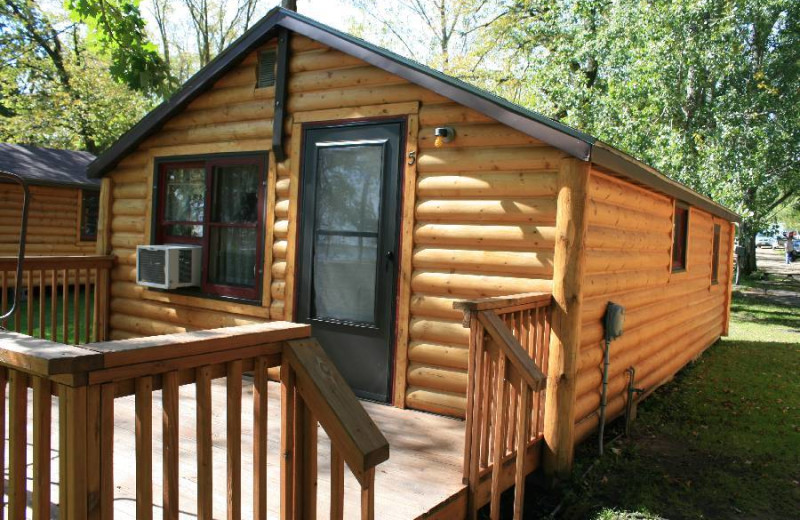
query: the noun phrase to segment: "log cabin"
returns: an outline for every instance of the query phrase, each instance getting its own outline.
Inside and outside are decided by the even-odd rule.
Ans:
[[[25,411],[19,372],[58,385],[64,438],[61,473],[80,476],[71,460],[84,460],[104,477],[65,489],[61,504],[83,519],[87,510],[134,514],[115,502],[127,488],[138,518],[151,518],[154,503],[171,519],[184,510],[201,518],[249,516],[350,518],[360,506],[361,518],[471,518],[488,503],[492,519],[507,514],[522,518],[524,477],[539,467],[554,478],[569,473],[575,446],[661,385],[728,331],[735,213],[598,139],[296,13],[277,7],[89,165],[90,176],[101,180],[97,254],[108,260],[93,338],[107,340],[62,351],[56,368],[54,343],[30,350],[22,337],[0,336],[5,355],[12,414]],[[193,252],[184,259],[200,272],[191,286],[164,290],[143,284],[142,251],[167,245]],[[212,479],[212,416],[225,415],[227,489]],[[162,394],[163,477],[153,470],[153,395]],[[178,460],[178,421],[196,422],[195,467]],[[622,335],[613,341],[605,323],[610,301],[626,309]],[[252,508],[243,513],[241,465],[253,463]],[[127,446],[135,456],[134,475],[108,460]],[[267,410],[280,409],[280,432],[268,433]],[[515,486],[513,511],[502,512],[501,492]],[[242,406],[254,409],[252,430],[242,431]],[[99,432],[99,437],[76,443],[72,430]],[[271,475],[266,459],[280,457],[280,476]],[[280,400],[274,399],[267,374],[280,380]],[[195,386],[196,399],[179,398],[179,389]],[[346,462],[356,480],[346,484],[341,472]],[[26,482],[13,480],[9,485],[22,497]],[[279,500],[266,501],[267,489],[280,489]],[[26,457],[14,454],[11,463],[23,468]],[[280,453],[266,441],[279,435]],[[242,393],[242,372],[252,374]]]
[[[86,177],[86,167],[95,157],[87,152],[55,149],[7,143],[0,143],[0,169],[20,176],[28,182],[31,195],[26,246],[27,254],[34,256],[51,255],[89,255],[95,253],[100,181]],[[0,256],[17,255],[22,203],[22,189],[16,184],[0,182]]]

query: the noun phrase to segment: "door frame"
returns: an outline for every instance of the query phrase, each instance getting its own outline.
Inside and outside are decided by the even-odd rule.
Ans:
[[[395,316],[392,325],[390,352],[390,391],[388,404],[405,409],[406,380],[408,363],[408,335],[410,312],[411,257],[413,249],[414,207],[416,199],[417,142],[419,119],[419,102],[411,102],[293,113],[293,118],[290,160],[289,227],[287,238],[285,292],[283,319],[295,321],[297,317],[299,264],[298,259],[301,210],[301,177],[303,169],[304,133],[307,128],[335,126],[356,126],[360,124],[387,122],[398,122],[402,124],[399,152],[397,223],[398,241],[395,301]]]

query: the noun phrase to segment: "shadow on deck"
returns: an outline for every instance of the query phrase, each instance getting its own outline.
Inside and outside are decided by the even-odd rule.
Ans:
[[[364,407],[390,443],[391,457],[376,469],[375,496],[375,518],[406,520],[446,514],[450,517],[464,518],[466,511],[466,487],[462,483],[462,464],[465,421],[363,401]],[[114,446],[114,519],[136,519],[136,480],[135,397],[127,396],[116,400],[114,414],[115,427]],[[179,519],[197,519],[197,494],[196,409],[195,384],[180,387]],[[212,381],[212,400],[213,518],[227,518],[227,501],[226,379]],[[272,382],[268,385],[268,410],[267,500],[268,518],[280,518],[280,439],[281,393],[280,384]],[[245,376],[242,395],[242,518],[253,518],[253,414],[253,380]],[[161,406],[162,391],[154,391],[153,396],[153,518],[162,517],[163,489]],[[330,442],[320,427],[318,459],[318,518],[328,518],[330,505]],[[345,471],[344,518],[356,518],[360,516],[359,484],[349,471]],[[51,497],[59,497],[58,427],[52,430],[52,476]],[[32,438],[33,413],[29,406],[28,437]],[[53,399],[52,416],[58,417],[58,399]],[[50,518],[58,518],[58,507],[53,503]],[[33,446],[29,442],[27,460],[33,460]],[[28,480],[33,479],[33,465],[28,465]]]

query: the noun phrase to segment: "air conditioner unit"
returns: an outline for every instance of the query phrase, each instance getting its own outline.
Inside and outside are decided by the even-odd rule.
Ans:
[[[200,285],[201,279],[202,247],[191,245],[157,245],[143,246],[139,245],[137,249],[137,284],[142,286],[165,289],[170,289]]]

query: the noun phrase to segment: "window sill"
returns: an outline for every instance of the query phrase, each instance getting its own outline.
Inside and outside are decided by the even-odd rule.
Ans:
[[[171,294],[181,295],[184,296],[222,301],[254,306],[261,306],[261,301],[257,300],[212,294],[202,292],[199,288],[189,287],[173,289],[166,289],[150,288],[150,290]]]

